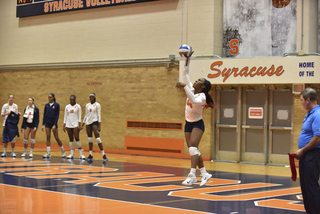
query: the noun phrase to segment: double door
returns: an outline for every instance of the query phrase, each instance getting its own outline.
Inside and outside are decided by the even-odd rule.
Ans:
[[[235,87],[229,86],[224,86],[220,88],[216,88],[216,98],[217,104],[215,134],[216,141],[215,150],[215,159],[224,161],[245,162],[267,164],[287,164],[287,153],[292,151],[292,125],[293,95],[289,86],[239,86]]]

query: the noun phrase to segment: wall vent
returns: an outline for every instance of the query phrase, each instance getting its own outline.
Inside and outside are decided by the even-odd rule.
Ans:
[[[139,121],[127,121],[127,128],[145,129],[150,129],[167,130],[182,130],[182,123],[170,122],[157,122]]]

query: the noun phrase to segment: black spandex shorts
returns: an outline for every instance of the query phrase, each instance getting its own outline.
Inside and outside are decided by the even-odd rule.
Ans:
[[[204,133],[205,129],[205,126],[203,121],[202,119],[196,122],[190,122],[186,121],[185,126],[184,132],[189,132],[191,133],[193,129],[194,128],[198,128],[202,130]]]
[[[55,125],[54,124],[48,123],[44,125],[46,126],[44,127],[48,128],[53,129],[51,128]],[[58,126],[55,127],[58,128]]]
[[[27,127],[33,129],[34,128],[32,123],[28,123],[27,121],[26,126]]]
[[[94,125],[99,126],[98,121],[96,121],[91,124],[88,126],[93,126]]]

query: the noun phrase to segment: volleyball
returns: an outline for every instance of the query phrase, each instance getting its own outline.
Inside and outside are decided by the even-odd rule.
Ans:
[[[181,46],[180,45],[179,52],[180,56],[183,57],[187,57],[192,53],[192,49],[189,45],[185,44]]]

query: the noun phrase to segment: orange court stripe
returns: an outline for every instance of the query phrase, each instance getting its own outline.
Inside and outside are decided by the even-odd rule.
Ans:
[[[31,169],[36,169],[37,166],[44,166],[60,168],[66,168],[70,169],[79,168],[80,170],[85,168],[88,170],[96,169],[100,169],[100,171],[105,171],[102,169],[107,169],[107,171],[111,171],[108,169],[113,169],[113,171],[117,171],[119,169],[113,168],[108,168],[92,166],[84,165],[73,165],[69,163],[50,163],[52,162],[47,163],[46,161],[27,161],[23,160],[21,161],[17,160],[17,162],[14,162],[12,163],[9,161],[4,160],[5,163],[0,163],[0,172],[2,166],[10,166],[15,167],[11,169],[16,169],[19,167],[21,167],[21,169],[26,169],[25,166],[32,166]],[[72,172],[76,172],[74,169]],[[97,170],[92,170],[95,171]]]
[[[108,213],[125,214],[131,213],[148,214],[152,213],[153,214],[185,214],[208,213],[175,208],[171,208],[153,205],[120,201],[109,199],[96,198],[92,197],[75,195],[66,193],[55,192],[44,190],[38,190],[29,188],[0,184],[0,198],[6,200],[0,200],[1,214],[23,213],[26,214],[54,213],[65,214],[69,213],[88,214],[86,213],[95,214],[104,214]]]
[[[177,189],[182,189],[191,188],[181,185],[169,185],[169,184],[158,186],[149,186],[151,187],[145,186],[138,186],[135,184],[151,183],[164,182],[177,181],[181,181],[185,180],[185,177],[164,177],[166,178],[161,178],[145,179],[137,180],[121,181],[109,182],[99,183],[93,186],[101,187],[117,189],[129,191],[165,191]]]
[[[30,176],[30,177],[38,179],[57,178],[69,178],[77,179],[79,180],[75,180],[65,181],[63,182],[77,184],[100,182],[109,181],[125,180],[132,179],[150,178],[152,177],[171,176],[173,175],[171,174],[158,173],[150,172],[122,172],[120,173],[109,173],[101,174],[103,173],[87,174],[65,174],[59,175],[39,176]]]
[[[22,163],[26,163],[27,162],[23,159],[19,159],[9,158],[0,158],[0,162],[11,163],[9,162],[14,162],[14,163],[18,162]],[[36,162],[40,162],[38,161],[33,161]],[[0,165],[2,165],[1,163]]]
[[[234,185],[218,187],[205,188],[201,188],[189,190],[175,191],[170,192],[168,195],[181,197],[216,201],[243,201],[252,200],[269,197],[286,195],[299,193],[301,192],[300,188],[287,189],[281,190],[275,190],[271,191],[269,190],[265,191],[261,191],[253,193],[248,193],[228,196],[214,195],[212,193],[224,192],[229,191],[234,191],[258,188],[277,186],[280,184],[260,183],[250,183],[248,184]]]
[[[101,187],[110,188],[123,190],[130,191],[165,191],[177,189],[182,189],[191,188],[181,185],[168,185],[170,184],[159,186],[153,186],[149,187],[143,186],[137,186],[137,184],[150,183],[166,182],[177,181],[181,181],[185,180],[185,177],[164,177],[160,178],[153,178],[149,179],[133,180],[119,181],[109,182],[99,183],[94,186]],[[218,179],[210,179],[206,185],[209,186],[227,185],[232,184],[237,184],[240,182],[236,180]]]
[[[60,174],[66,174],[70,172],[83,172],[87,173],[94,172],[107,172],[114,171],[117,169],[111,168],[92,167],[88,166],[47,166],[43,167],[36,167],[24,168],[26,167],[20,168],[12,168],[0,169],[0,171],[5,172],[10,172],[12,173],[6,173],[8,174],[18,176],[26,176],[41,175]],[[34,171],[32,172],[13,172],[11,171]],[[82,170],[80,169],[76,170],[72,170],[72,168],[83,168]],[[68,169],[64,169],[64,167],[66,168]]]
[[[299,202],[298,201],[294,201],[277,199],[268,199],[270,200],[255,201],[255,205],[261,207],[275,208],[282,209],[298,211],[305,211],[304,205],[302,204],[294,204]]]
[[[14,167],[16,166],[20,167],[25,166],[29,166],[38,165],[36,166],[43,165],[49,165],[43,161],[36,161],[28,162],[24,161],[18,162],[12,162],[14,163],[7,161],[3,161],[6,163],[0,163],[0,167],[5,167],[10,166]],[[58,165],[57,163],[54,165]],[[60,163],[59,165],[61,165]],[[1,172],[1,168],[0,169]]]

